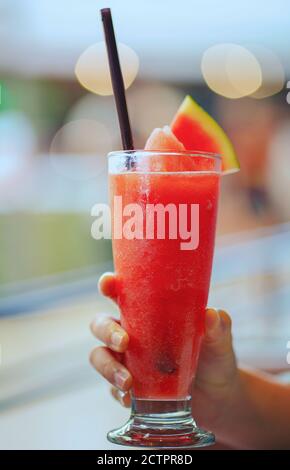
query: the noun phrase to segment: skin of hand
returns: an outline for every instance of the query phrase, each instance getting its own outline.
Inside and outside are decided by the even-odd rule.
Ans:
[[[224,409],[228,405],[237,376],[237,368],[231,340],[231,320],[228,314],[222,310],[206,309],[206,333],[201,350],[193,394],[193,415],[198,421],[200,425],[206,426],[210,423],[212,428],[214,423],[219,421]],[[91,352],[90,362],[102,376],[112,384],[112,395],[126,406],[130,406],[130,396],[129,392],[132,384],[132,378],[129,371],[122,364],[122,355],[125,351],[129,342],[128,334],[123,330],[118,322],[105,314],[99,314],[91,324],[91,329],[94,335],[106,345],[97,347]],[[113,273],[105,273],[99,280],[99,289],[102,294],[116,301],[117,297],[116,280]]]
[[[232,344],[231,325],[231,318],[225,311],[208,308],[206,312],[206,330],[200,353],[197,372],[194,382],[192,396],[192,412],[199,426],[212,430],[219,441],[236,448],[250,448],[254,449],[269,448],[290,448],[290,388],[276,382],[269,375],[238,368]],[[95,347],[90,354],[90,361],[93,367],[112,385],[111,393],[123,406],[130,407],[130,391],[132,384],[132,376],[122,363],[122,355],[127,349],[129,342],[128,335],[116,320],[106,314],[98,314],[91,324],[91,332],[105,345]],[[99,289],[102,294],[117,302],[117,282],[114,273],[104,273],[99,280]]]

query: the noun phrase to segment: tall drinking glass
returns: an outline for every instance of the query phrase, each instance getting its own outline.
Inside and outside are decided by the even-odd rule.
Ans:
[[[129,421],[123,426],[108,433],[108,439],[116,444],[150,447],[199,447],[214,443],[214,434],[198,428],[192,416],[191,405],[191,391],[204,331],[205,316],[213,258],[221,163],[220,156],[196,152],[190,153],[155,152],[139,150],[109,153],[109,178],[112,219],[113,256],[117,279],[118,299],[122,325],[129,335],[129,347],[125,354],[125,365],[133,375],[132,409]]]

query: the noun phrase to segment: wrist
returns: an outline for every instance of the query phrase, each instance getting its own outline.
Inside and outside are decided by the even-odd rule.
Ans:
[[[258,428],[259,419],[257,415],[257,411],[251,398],[249,379],[249,375],[247,371],[242,368],[238,368],[237,373],[228,392],[227,405],[222,414],[213,431],[215,434],[218,441],[235,448],[248,449],[252,447],[254,442],[254,438],[258,432],[257,426]]]

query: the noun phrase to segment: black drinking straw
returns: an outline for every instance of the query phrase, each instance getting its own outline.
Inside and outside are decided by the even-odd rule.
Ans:
[[[103,24],[106,45],[107,49],[112,85],[114,94],[118,117],[120,129],[123,148],[125,150],[133,150],[134,146],[130,124],[126,100],[125,93],[124,83],[120,65],[112,19],[110,8],[105,8],[100,10]]]

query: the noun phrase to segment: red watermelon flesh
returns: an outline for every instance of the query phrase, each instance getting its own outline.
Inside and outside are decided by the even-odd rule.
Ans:
[[[177,115],[172,127],[174,134],[183,144],[185,149],[192,150],[193,145],[196,151],[204,151],[214,153],[219,153],[220,148],[218,142],[214,141],[207,133],[205,133],[200,123],[191,119],[190,117],[184,114]],[[194,144],[193,141],[193,135],[194,137]]]
[[[147,171],[166,171],[170,172],[199,171],[212,171],[215,167],[215,162],[213,158],[207,158],[197,154],[190,156],[184,146],[172,132],[169,126],[166,126],[161,129],[159,128],[154,129],[147,141],[145,146],[145,150],[154,152],[149,159],[147,157],[141,164],[142,170],[143,172],[145,167]],[[170,155],[166,155],[166,150],[172,154]],[[163,152],[164,154],[160,156],[159,152]]]

